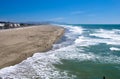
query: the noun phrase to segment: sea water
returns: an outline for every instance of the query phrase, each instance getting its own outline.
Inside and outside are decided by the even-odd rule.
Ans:
[[[14,66],[7,67],[0,70],[0,77],[4,79],[4,78],[7,79],[11,78],[16,79],[103,79],[104,76],[107,79],[120,79],[120,25],[118,24],[106,24],[108,25],[102,24],[79,24],[73,25],[75,24],[71,24],[67,25],[58,25],[65,28],[65,33],[64,35],[58,43],[54,44],[53,49],[45,53],[36,53],[31,57],[30,57],[18,64]]]

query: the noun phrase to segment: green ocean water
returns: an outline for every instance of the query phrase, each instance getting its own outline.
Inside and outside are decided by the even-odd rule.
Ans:
[[[83,37],[83,38],[82,42],[85,42],[86,45],[85,46],[83,45],[82,47],[82,43],[79,43],[75,46],[76,47],[71,49],[76,50],[71,53],[78,54],[84,54],[88,55],[90,54],[94,55],[93,58],[89,58],[86,56],[82,61],[82,57],[76,56],[75,58],[71,59],[61,59],[62,64],[55,64],[55,67],[59,68],[59,69],[68,71],[69,74],[72,74],[76,76],[76,78],[74,79],[103,79],[104,76],[107,79],[120,79],[120,38],[119,40],[120,32],[120,25],[115,25],[108,24],[110,25],[98,24],[100,25],[92,24],[88,25],[84,24],[75,24],[77,25],[72,25],[72,27],[80,27],[84,29],[83,33],[79,35],[78,33],[78,37]],[[97,35],[89,35],[92,34],[96,34],[97,32]],[[94,44],[87,44],[89,43],[96,43]],[[84,51],[80,52],[82,51],[78,51],[82,49]],[[76,31],[78,30],[73,30]],[[78,39],[77,37],[76,39]],[[67,50],[69,50],[68,48]],[[100,36],[101,35],[103,36]],[[77,50],[76,49],[77,47]],[[117,49],[114,49],[115,48]]]
[[[53,49],[45,53],[35,53],[32,57],[28,58],[20,63],[14,66],[7,67],[0,70],[0,77],[4,79],[105,79],[120,79],[120,25],[118,24],[70,24],[66,25],[57,25],[65,28],[65,33],[64,35],[59,42],[53,45]]]

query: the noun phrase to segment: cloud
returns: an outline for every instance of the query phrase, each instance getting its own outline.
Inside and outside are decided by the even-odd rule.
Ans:
[[[84,11],[75,11],[70,13],[73,15],[75,15],[84,13]]]
[[[51,21],[60,21],[66,18],[61,17],[58,17],[56,18],[48,19]]]

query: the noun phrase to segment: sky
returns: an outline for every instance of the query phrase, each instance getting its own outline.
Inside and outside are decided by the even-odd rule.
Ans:
[[[32,22],[49,21],[62,22],[74,24],[120,24],[120,0],[0,0],[0,21],[6,21],[23,22]]]

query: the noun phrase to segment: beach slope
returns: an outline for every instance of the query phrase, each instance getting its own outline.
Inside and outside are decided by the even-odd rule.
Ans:
[[[58,41],[60,37],[64,34],[64,28],[60,27],[58,27],[51,25],[42,25],[38,26],[26,27],[13,29],[3,30],[0,31],[0,68],[6,67],[9,66],[14,65],[21,62],[23,60],[24,60],[29,57],[33,55],[34,53],[39,52],[43,52],[47,51],[51,49],[53,44]]]

